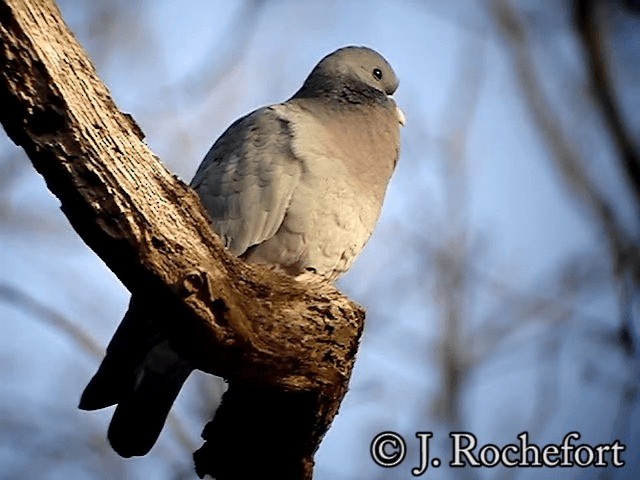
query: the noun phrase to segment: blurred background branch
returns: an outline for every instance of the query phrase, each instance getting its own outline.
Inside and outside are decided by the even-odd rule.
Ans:
[[[90,334],[67,318],[37,300],[32,296],[18,288],[7,284],[0,284],[0,301],[22,310],[26,314],[48,325],[70,337],[71,340],[87,354],[95,359],[101,359],[104,354],[104,348]]]
[[[622,225],[614,208],[600,192],[587,171],[580,155],[565,134],[541,88],[524,24],[509,1],[493,1],[493,10],[500,30],[507,39],[513,55],[515,71],[522,86],[523,95],[531,112],[534,121],[553,154],[552,158],[567,184],[595,218],[607,239],[614,271],[617,277],[621,307],[619,338],[620,343],[628,353],[634,353],[637,349],[634,328],[631,302],[639,290],[640,246],[637,235],[629,235]],[[630,158],[624,161],[630,182],[635,188],[634,171],[628,167]],[[621,155],[626,156],[627,152],[623,150]]]
[[[606,53],[609,49],[606,44],[605,17],[611,7],[611,2],[604,2],[600,0],[575,0],[575,19],[576,27],[581,37],[585,54],[585,61],[595,97],[605,118],[605,124],[616,144],[618,154],[634,193],[640,207],[640,145],[634,140],[627,126],[623,120],[616,96],[607,59],[610,55]]]
[[[440,117],[444,121],[443,147],[441,151],[445,172],[443,176],[446,195],[441,244],[437,247],[434,260],[435,264],[436,300],[439,305],[442,336],[438,351],[440,359],[442,388],[434,400],[435,415],[441,418],[455,430],[459,427],[461,398],[461,389],[469,367],[469,309],[472,303],[473,285],[470,281],[476,254],[473,245],[473,233],[469,224],[469,212],[467,150],[467,143],[480,98],[481,87],[485,78],[485,46],[483,38],[468,37],[459,45],[457,70],[446,105]]]

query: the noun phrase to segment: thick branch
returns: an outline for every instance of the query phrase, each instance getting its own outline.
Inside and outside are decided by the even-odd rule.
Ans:
[[[280,393],[301,392],[308,396],[305,404],[312,422],[307,424],[303,464],[312,464],[312,454],[334,416],[346,390],[364,318],[362,310],[326,283],[304,284],[277,272],[245,263],[228,254],[208,225],[208,219],[193,191],[167,171],[142,141],[143,134],[130,117],[119,112],[86,55],[62,20],[59,12],[52,0],[0,0],[0,121],[14,142],[23,147],[51,190],[61,200],[61,208],[77,232],[132,292],[143,292],[175,299],[183,314],[169,326],[170,339],[181,354],[191,359],[196,367],[244,386],[259,386]]]

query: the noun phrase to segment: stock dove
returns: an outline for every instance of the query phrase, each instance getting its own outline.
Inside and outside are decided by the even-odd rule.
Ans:
[[[391,97],[398,87],[398,79],[388,62],[371,48],[350,46],[335,51],[321,60],[295,95],[286,102],[258,109],[234,122],[214,144],[199,167],[191,184],[198,194],[211,219],[213,228],[231,252],[247,261],[276,265],[292,276],[313,272],[333,281],[348,269],[369,238],[378,218],[387,186],[398,160],[400,129],[404,116]],[[170,349],[162,333],[162,309],[154,300],[132,295],[129,309],[109,345],[103,362],[83,393],[79,407],[87,411],[118,404],[110,425],[108,436],[114,451],[125,457],[145,455],[157,440],[172,404],[193,367]]]

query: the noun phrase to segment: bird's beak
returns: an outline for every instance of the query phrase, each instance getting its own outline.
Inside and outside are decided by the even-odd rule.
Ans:
[[[393,101],[396,111],[396,115],[399,123],[403,126],[406,124],[406,118],[403,111],[399,108],[395,102],[395,100],[390,96],[388,96],[389,99]]]
[[[403,126],[404,126],[406,122],[406,118],[403,111],[400,108],[396,106],[396,112],[398,119],[399,123]]]

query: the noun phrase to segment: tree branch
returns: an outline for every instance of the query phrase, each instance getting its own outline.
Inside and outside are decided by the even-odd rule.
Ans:
[[[34,318],[58,330],[63,333],[76,343],[80,348],[93,357],[100,359],[104,353],[104,348],[98,343],[96,339],[72,321],[61,314],[48,307],[24,291],[8,284],[0,283],[0,300],[21,309],[26,313],[33,315]]]
[[[23,148],[51,191],[61,200],[61,208],[78,234],[110,267],[130,291],[175,301],[175,320],[164,327],[174,348],[201,370],[225,377],[230,383],[229,395],[214,423],[221,428],[207,433],[211,444],[224,443],[224,457],[213,458],[203,449],[196,460],[200,475],[232,472],[235,466],[246,466],[247,442],[239,433],[243,425],[255,431],[270,413],[252,419],[259,425],[247,424],[239,408],[247,405],[233,401],[239,391],[250,391],[255,403],[263,396],[291,405],[277,417],[290,436],[283,439],[297,448],[265,447],[277,453],[268,465],[255,466],[262,475],[287,471],[292,475],[278,478],[311,478],[313,455],[336,413],[347,387],[364,319],[364,311],[325,282],[302,283],[273,270],[245,263],[228,254],[210,228],[209,221],[195,193],[165,169],[144,143],[142,131],[128,115],[119,112],[86,55],[64,23],[53,0],[0,0],[0,120],[12,140]]]
[[[598,6],[599,2],[595,0],[575,0],[575,23],[585,50],[585,58],[594,90],[595,97],[603,113],[606,125],[613,139],[618,150],[622,165],[635,195],[636,200],[640,205],[640,154],[624,121],[616,101],[610,73],[605,56],[605,49],[603,32],[597,24]]]
[[[601,227],[608,243],[613,268],[620,292],[621,318],[619,330],[620,344],[628,354],[637,349],[633,323],[632,307],[633,295],[629,292],[636,291],[640,278],[639,266],[640,250],[636,242],[624,229],[613,206],[598,190],[589,175],[575,147],[565,134],[540,86],[530,50],[529,42],[525,26],[516,10],[508,0],[492,0],[491,7],[501,34],[509,41],[517,76],[522,86],[524,97],[531,112],[533,121],[541,132],[566,183],[588,208],[589,212]]]

